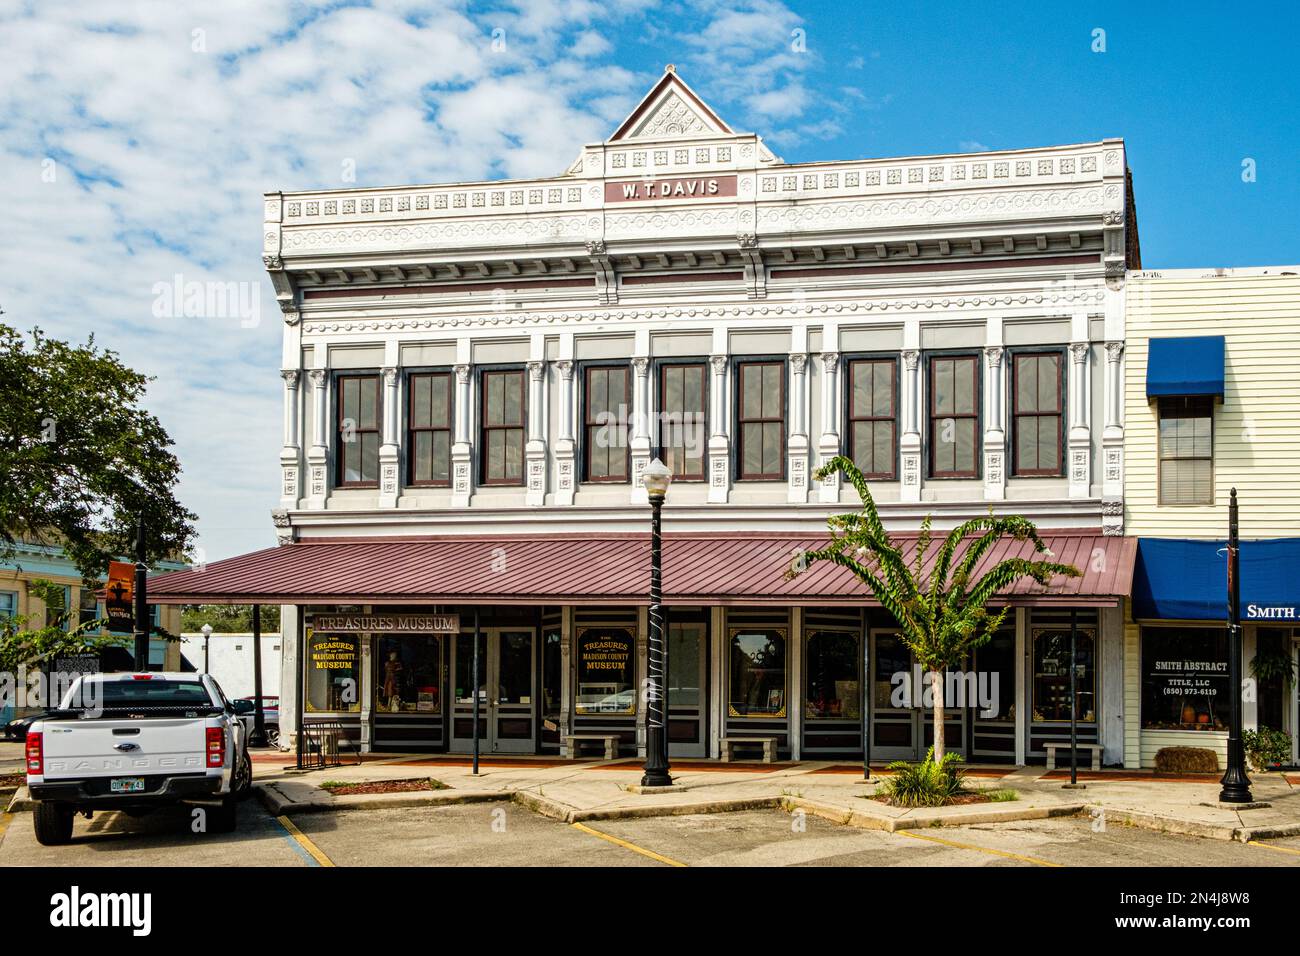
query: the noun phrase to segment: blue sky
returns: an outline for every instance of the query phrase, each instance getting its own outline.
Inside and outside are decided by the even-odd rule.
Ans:
[[[1300,6],[1164,4],[1018,5],[734,2],[625,0],[536,0],[526,3],[314,2],[141,0],[113,3],[0,0],[0,201],[7,242],[0,254],[0,306],[10,324],[83,340],[88,333],[154,377],[149,403],[175,438],[185,471],[180,495],[200,516],[201,558],[211,560],[274,543],[268,513],[276,504],[280,415],[280,322],[260,260],[260,195],[264,190],[551,175],[566,167],[582,143],[605,138],[670,62],[731,125],[757,132],[787,161],[923,154],[1127,138],[1146,268],[1300,264],[1300,85],[1293,67]],[[261,308],[185,316],[165,292],[177,280],[237,284]],[[1242,181],[1244,160],[1254,160],[1255,180]]]

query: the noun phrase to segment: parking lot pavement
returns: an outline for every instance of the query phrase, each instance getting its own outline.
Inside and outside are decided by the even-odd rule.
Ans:
[[[342,866],[819,866],[1271,866],[1300,866],[1300,837],[1251,845],[1164,833],[1076,818],[888,832],[851,828],[817,818],[773,810],[600,821],[571,826],[506,802],[294,815],[287,829],[252,802],[242,806],[239,831],[229,835],[191,835],[188,810],[172,808],[136,820],[114,813],[78,821],[72,846],[48,848],[36,844],[28,814],[16,814],[0,842],[0,866],[41,865],[94,866],[181,865],[299,866],[320,863]]]
[[[655,861],[572,826],[539,815],[508,802],[449,806],[297,815],[292,820],[307,837],[337,865],[448,866],[614,866],[662,865]]]
[[[295,866],[314,865],[306,851],[259,805],[251,801],[241,805],[237,832],[226,834],[192,833],[190,807],[167,807],[136,819],[119,812],[96,813],[91,821],[77,817],[71,844],[58,847],[44,847],[36,842],[30,812],[12,815],[0,841],[0,868],[22,866],[119,867],[140,866]]]

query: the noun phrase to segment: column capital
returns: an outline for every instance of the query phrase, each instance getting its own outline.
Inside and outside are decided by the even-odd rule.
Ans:
[[[1003,345],[988,345],[984,347],[984,352],[989,369],[995,369],[1001,367],[1005,351]]]
[[[319,389],[324,387],[326,381],[327,373],[325,369],[312,369],[308,371],[308,375],[313,387]]]
[[[538,382],[542,381],[545,365],[545,363],[541,361],[530,361],[527,366],[531,381]]]
[[[1124,351],[1124,341],[1108,341],[1105,345],[1107,360],[1112,363],[1119,362]]]
[[[808,354],[801,352],[790,353],[791,370],[796,374],[802,374],[805,372]]]
[[[840,355],[839,351],[825,351],[821,353],[821,358],[824,371],[833,371],[837,369],[839,361]]]
[[[454,366],[454,370],[458,384],[462,385],[467,384],[469,380],[470,364],[458,364]]]
[[[572,379],[574,364],[572,360],[558,360],[555,365],[563,380],[567,382]]]
[[[1070,344],[1069,348],[1072,359],[1077,364],[1083,364],[1087,357],[1090,347],[1089,343],[1085,342],[1075,342]]]
[[[906,371],[914,372],[918,369],[920,353],[919,350],[913,349],[906,349],[901,352]]]
[[[395,367],[382,367],[381,372],[385,385],[391,387],[397,384],[398,369]]]
[[[648,374],[649,358],[645,356],[632,357],[632,365],[638,377],[644,377]]]
[[[296,390],[300,381],[301,370],[297,369],[282,369],[280,373],[287,389]]]
[[[710,358],[710,364],[715,375],[722,375],[726,370],[728,362],[728,356],[724,355],[712,355]]]

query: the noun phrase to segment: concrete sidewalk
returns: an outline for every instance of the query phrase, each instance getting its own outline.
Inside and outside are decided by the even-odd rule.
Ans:
[[[439,804],[487,800],[514,800],[538,812],[570,822],[631,817],[725,812],[764,807],[798,810],[854,826],[883,830],[1005,822],[1087,813],[1099,825],[1124,824],[1218,839],[1246,840],[1300,834],[1300,792],[1281,774],[1258,774],[1251,778],[1256,799],[1271,805],[1254,809],[1230,809],[1217,806],[1218,780],[1163,779],[1130,771],[1085,774],[1086,789],[1063,789],[1064,779],[1039,767],[1010,769],[971,767],[968,782],[973,789],[1014,790],[1017,799],[932,809],[893,808],[873,799],[879,777],[874,767],[870,783],[841,763],[809,762],[779,765],[684,763],[673,771],[674,787],[670,792],[636,793],[642,771],[637,761],[554,761],[486,757],[476,777],[467,762],[456,758],[400,757],[309,772],[286,771],[259,764],[255,777],[265,803],[276,813],[288,813]],[[448,790],[337,797],[318,787],[325,781],[358,782],[412,778],[430,776],[446,785]]]

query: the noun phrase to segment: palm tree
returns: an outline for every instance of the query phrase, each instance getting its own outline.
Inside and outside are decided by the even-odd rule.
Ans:
[[[966,521],[950,531],[939,548],[927,579],[923,564],[932,540],[930,516],[923,520],[911,567],[886,531],[862,473],[848,457],[838,455],[814,474],[819,482],[838,470],[857,490],[863,503],[861,512],[829,517],[831,540],[826,548],[803,553],[786,574],[792,578],[818,561],[828,561],[850,569],[900,625],[900,638],[931,677],[934,717],[934,763],[942,763],[944,756],[944,672],[961,663],[999,628],[1010,607],[991,610],[986,606],[996,595],[1020,579],[1030,578],[1045,586],[1054,576],[1078,577],[1082,574],[1075,566],[1017,557],[1005,558],[973,579],[980,561],[1003,536],[1031,542],[1036,553],[1052,557],[1033,523],[1022,516],[984,516]]]

